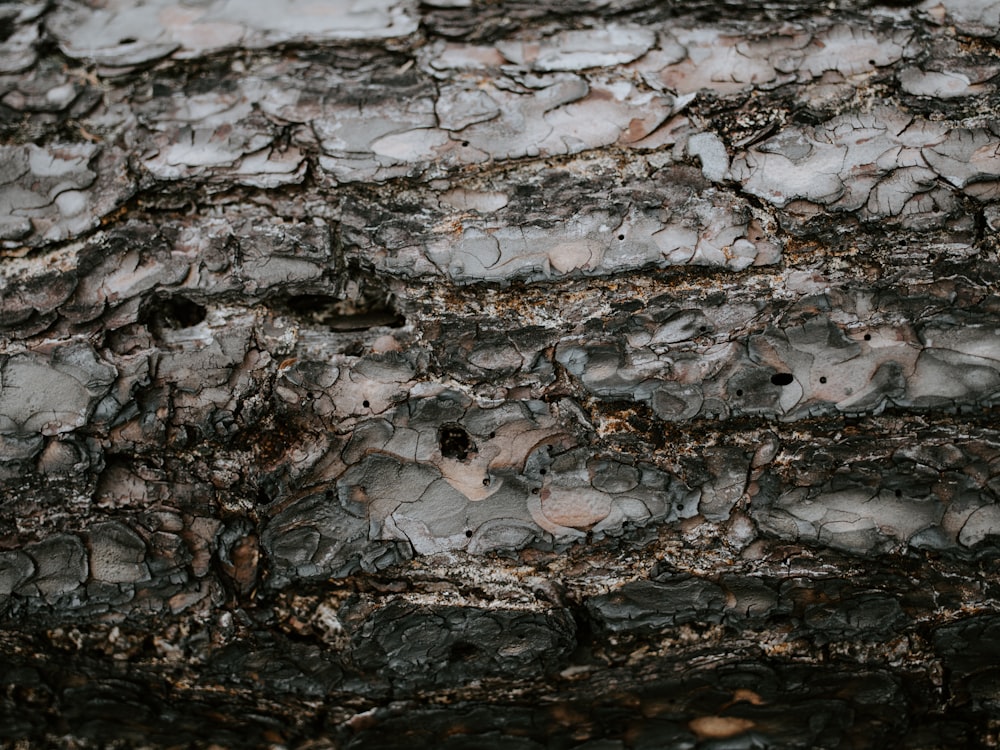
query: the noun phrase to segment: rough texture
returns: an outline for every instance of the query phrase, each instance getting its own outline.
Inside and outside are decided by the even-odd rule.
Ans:
[[[1000,241],[1000,4],[970,0],[787,2],[589,0],[567,3],[464,0],[276,3],[54,0],[0,4],[0,743],[38,747],[582,748],[995,747],[1000,741],[1000,429]]]

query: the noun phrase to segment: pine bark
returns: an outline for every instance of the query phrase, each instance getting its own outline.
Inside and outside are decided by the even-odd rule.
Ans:
[[[0,5],[0,741],[11,746],[385,748],[995,747],[1000,740],[1000,501],[1000,310],[997,226],[1000,221],[1000,9],[984,2],[654,2],[650,0],[204,3],[57,0]]]

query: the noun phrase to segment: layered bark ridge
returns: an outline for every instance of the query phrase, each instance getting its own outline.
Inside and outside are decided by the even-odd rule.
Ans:
[[[39,0],[0,5],[0,739],[36,745],[511,748],[994,747],[1000,733],[1000,579],[994,566],[1000,535],[1000,303],[997,229],[1000,222],[1000,4],[973,0],[793,2],[430,0],[224,2]]]

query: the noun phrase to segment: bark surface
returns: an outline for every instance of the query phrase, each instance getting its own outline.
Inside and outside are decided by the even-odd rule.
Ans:
[[[560,748],[994,748],[1000,741],[1000,426],[1000,242],[1000,3],[969,0],[794,2],[427,0],[225,2],[55,0],[0,3],[0,743],[21,747]]]

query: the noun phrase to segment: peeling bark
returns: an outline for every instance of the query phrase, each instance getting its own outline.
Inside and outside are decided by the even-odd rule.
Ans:
[[[957,0],[910,2],[540,2],[257,3],[9,2],[0,9],[0,740],[25,746],[501,747],[505,748],[992,747],[1000,740],[1000,582],[994,565],[1000,537],[1000,303],[997,229],[1000,222],[1000,4]]]

